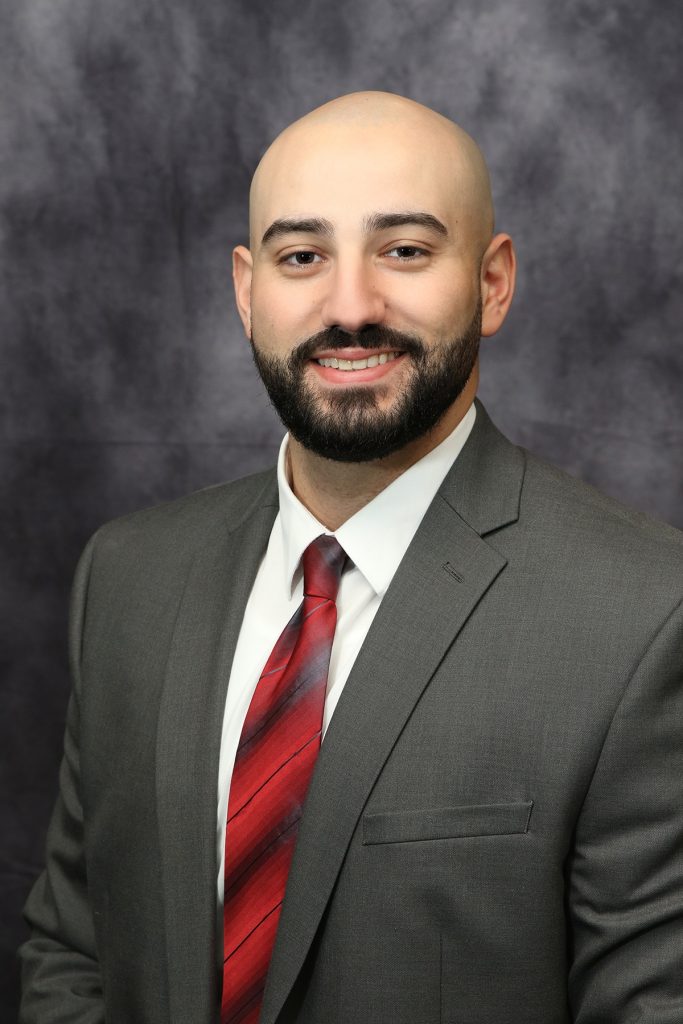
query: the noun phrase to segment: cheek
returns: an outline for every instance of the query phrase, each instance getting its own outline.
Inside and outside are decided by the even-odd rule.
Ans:
[[[274,351],[281,351],[299,342],[313,332],[308,329],[311,312],[311,302],[305,300],[303,289],[279,286],[261,281],[254,281],[251,298],[252,330],[262,348]]]
[[[462,332],[471,322],[475,312],[480,292],[478,279],[459,280],[455,277],[447,280],[424,279],[414,288],[405,288],[401,291],[397,291],[392,307],[398,319],[408,328],[429,339],[438,339]]]
[[[287,335],[289,313],[287,305],[277,293],[273,293],[273,289],[260,285],[252,288],[252,302],[251,306],[252,328],[253,335],[262,349],[275,352],[281,348]]]

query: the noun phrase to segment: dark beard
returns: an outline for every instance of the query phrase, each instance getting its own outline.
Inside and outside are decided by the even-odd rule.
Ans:
[[[480,301],[470,324],[461,336],[430,349],[417,337],[374,324],[356,333],[346,333],[335,327],[321,332],[299,345],[286,360],[264,354],[252,335],[252,353],[271,402],[284,425],[298,442],[319,456],[341,462],[364,462],[383,458],[421,437],[434,427],[463,391],[475,365],[480,342],[482,309]],[[322,399],[305,382],[306,365],[314,352],[337,350],[345,347],[359,347],[367,350],[392,348],[406,353],[412,364],[411,372],[392,408],[386,412],[379,409],[375,396],[383,384],[347,387]]]

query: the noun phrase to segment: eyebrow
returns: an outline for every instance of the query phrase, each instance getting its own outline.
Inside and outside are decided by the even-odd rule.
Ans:
[[[334,232],[333,225],[327,220],[319,218],[288,219],[284,218],[275,220],[264,233],[261,244],[263,245],[280,236],[293,233],[315,234],[327,236],[331,236]]]
[[[440,220],[430,213],[421,211],[410,211],[391,213],[376,213],[364,218],[363,226],[365,233],[369,233],[414,224],[431,230],[444,237],[448,237],[448,230]],[[334,228],[331,222],[322,218],[283,218],[275,220],[267,229],[260,243],[264,245],[276,238],[290,233],[315,234],[330,237],[334,234]]]
[[[448,237],[448,231],[446,226],[432,214],[420,211],[410,211],[397,213],[379,213],[368,216],[364,222],[364,228],[367,233],[413,224],[432,230],[444,237]]]

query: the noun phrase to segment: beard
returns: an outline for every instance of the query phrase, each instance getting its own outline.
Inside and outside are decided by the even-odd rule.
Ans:
[[[428,347],[419,337],[377,325],[371,325],[356,333],[347,333],[335,327],[322,331],[303,342],[285,359],[262,352],[253,333],[251,339],[253,357],[272,404],[283,424],[299,443],[319,456],[340,462],[365,462],[384,458],[424,435],[433,428],[461,394],[471,375],[477,359],[481,334],[482,305],[479,300],[474,316],[462,335]],[[386,390],[381,383],[342,387],[336,392],[322,394],[306,380],[308,362],[316,351],[328,352],[344,348],[391,349],[404,353],[411,363],[410,372],[390,408],[381,409],[377,400]]]

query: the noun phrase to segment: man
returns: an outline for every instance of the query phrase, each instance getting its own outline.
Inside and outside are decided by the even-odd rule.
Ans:
[[[413,102],[386,93],[360,93],[332,101],[284,131],[257,168],[251,195],[250,248],[235,249],[234,272],[239,311],[269,394],[289,431],[275,471],[213,489],[103,527],[85,551],[74,586],[71,643],[74,682],[59,800],[49,835],[47,868],[26,905],[34,935],[24,948],[24,1022],[207,1022],[211,1021],[541,1024],[683,1021],[683,548],[679,533],[626,510],[507,442],[476,402],[478,340],[499,330],[512,300],[516,262],[510,237],[495,233],[487,172],[476,145],[452,123]]]

